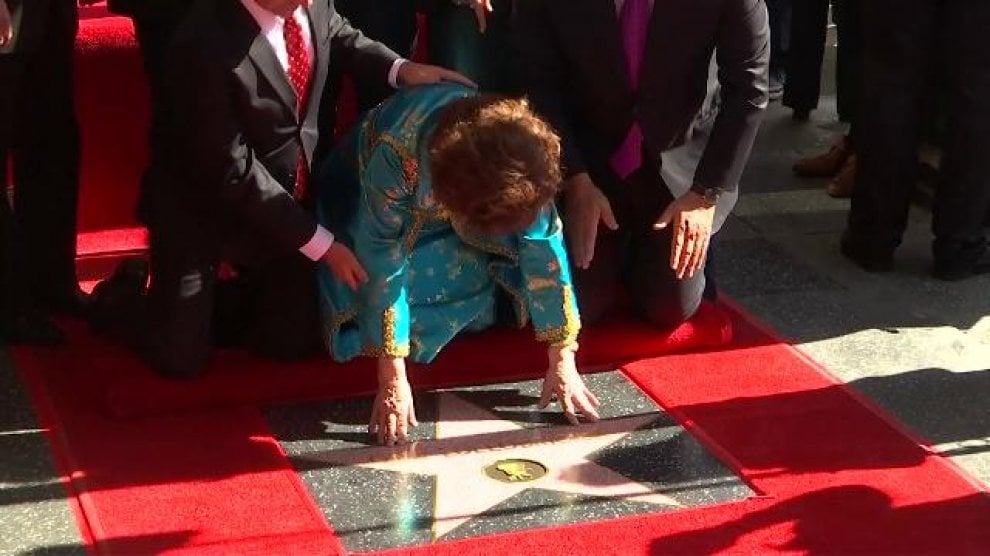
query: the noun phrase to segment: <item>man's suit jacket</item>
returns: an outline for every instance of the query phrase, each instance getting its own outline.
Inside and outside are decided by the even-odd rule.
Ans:
[[[260,34],[258,24],[238,0],[208,0],[194,5],[173,38],[166,60],[163,143],[156,151],[141,199],[141,214],[149,227],[162,226],[174,230],[184,222],[217,242],[221,255],[248,265],[294,252],[312,238],[317,226],[314,217],[292,196],[301,151],[310,165],[317,140],[317,112],[329,67],[338,65],[384,82],[397,55],[353,29],[335,10],[332,0],[317,0],[308,10],[315,57],[307,106],[300,117],[295,92],[267,39]]]
[[[606,162],[624,139],[633,121],[640,122],[648,153],[659,168],[662,152],[680,146],[687,140],[707,93],[709,62],[716,47],[721,87],[721,107],[693,181],[702,185],[731,191],[737,184],[755,139],[761,114],[768,102],[769,27],[764,0],[655,0],[637,93],[629,87],[619,24],[614,0],[528,0],[517,3],[513,30],[523,59],[523,83],[532,102],[562,134],[566,175],[588,171],[596,182],[616,180]]]

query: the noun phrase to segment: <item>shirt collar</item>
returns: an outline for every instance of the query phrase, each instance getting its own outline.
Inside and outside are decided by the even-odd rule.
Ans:
[[[256,0],[240,0],[242,4],[249,12],[261,28],[262,32],[266,32],[274,28],[281,28],[284,24],[285,18],[275,14],[260,6]],[[297,12],[293,12],[294,17]]]

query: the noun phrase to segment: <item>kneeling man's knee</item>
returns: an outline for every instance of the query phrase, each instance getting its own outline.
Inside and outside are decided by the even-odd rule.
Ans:
[[[664,295],[642,300],[642,304],[638,305],[643,316],[652,324],[660,328],[669,329],[676,328],[691,318],[697,311],[700,305],[702,297],[699,291],[699,295]]]

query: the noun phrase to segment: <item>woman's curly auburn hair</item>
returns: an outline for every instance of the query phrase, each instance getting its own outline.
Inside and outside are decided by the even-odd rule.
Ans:
[[[455,216],[472,229],[490,233],[506,233],[520,231],[532,223],[542,208],[552,201],[560,185],[560,139],[547,123],[534,113],[525,99],[516,99],[490,94],[482,94],[457,100],[444,108],[430,142],[430,168],[435,198]]]

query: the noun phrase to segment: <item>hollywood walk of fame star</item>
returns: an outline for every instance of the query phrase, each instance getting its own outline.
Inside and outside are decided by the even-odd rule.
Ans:
[[[566,493],[650,503],[668,507],[681,507],[679,502],[590,459],[595,452],[612,444],[634,431],[656,422],[657,414],[639,415],[586,424],[576,427],[565,426],[526,428],[507,420],[450,392],[439,392],[438,397],[438,415],[436,440],[417,443],[400,448],[374,447],[311,454],[307,457],[334,465],[351,465],[400,473],[434,476],[436,480],[433,538],[442,537],[478,515],[529,488],[537,488]],[[485,475],[484,469],[504,460],[534,461],[546,468],[546,474],[535,480],[502,482]]]

